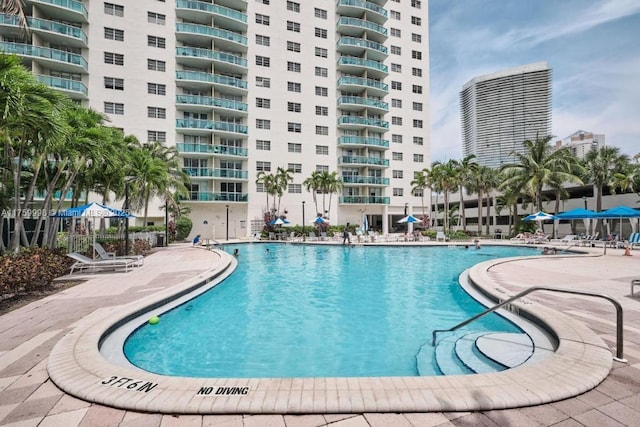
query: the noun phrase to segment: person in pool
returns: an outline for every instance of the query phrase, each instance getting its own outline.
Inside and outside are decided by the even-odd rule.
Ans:
[[[199,234],[197,234],[193,239],[192,243],[193,243],[194,246],[198,245],[202,245],[201,235]]]

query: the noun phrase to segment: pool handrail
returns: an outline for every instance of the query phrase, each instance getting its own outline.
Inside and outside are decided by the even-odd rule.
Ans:
[[[625,363],[628,361],[623,356],[623,309],[619,302],[608,295],[569,289],[537,286],[527,289],[513,296],[458,324],[448,329],[437,329],[432,332],[432,346],[436,346],[436,335],[440,332],[452,332],[502,307],[522,297],[535,291],[547,291],[564,293],[596,297],[608,300],[613,304],[616,309],[616,355],[613,360]]]

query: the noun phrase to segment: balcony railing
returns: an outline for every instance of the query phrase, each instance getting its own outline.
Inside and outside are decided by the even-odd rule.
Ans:
[[[214,27],[204,25],[188,23],[176,23],[176,31],[182,33],[190,33],[223,39],[232,41],[246,47],[248,44],[248,39],[246,37],[234,32]]]
[[[388,84],[376,80],[359,77],[345,76],[338,79],[338,85],[352,85],[363,86],[380,90],[388,93]]]
[[[373,31],[374,31],[382,35],[387,36],[388,30],[383,26],[373,22],[356,18],[346,17],[341,17],[338,21],[338,26],[352,26],[359,27]]]
[[[341,196],[339,199],[339,203],[344,204],[390,204],[390,198],[381,196]]]
[[[384,139],[369,137],[359,136],[345,135],[338,138],[338,145],[364,145],[380,147],[387,148],[389,147],[389,141]]]
[[[388,73],[388,68],[389,67],[378,61],[371,60],[355,57],[343,56],[338,59],[338,65],[354,66],[370,68],[384,73]]]
[[[176,143],[177,149],[180,153],[193,153],[216,154],[246,157],[248,156],[248,151],[246,148],[227,146],[196,143]]]
[[[77,39],[85,44],[89,41],[85,32],[80,28],[65,24],[53,21],[30,17],[28,17],[28,24],[30,29],[35,30],[47,31]],[[16,15],[0,14],[0,25],[6,25],[19,27],[20,25],[19,19]]]
[[[194,95],[176,95],[176,104],[183,104],[207,106],[240,111],[247,111],[249,106],[245,103],[237,101],[225,99]]]
[[[347,104],[356,104],[383,110],[388,111],[388,103],[380,100],[363,97],[351,96],[340,96],[337,101],[338,105]]]
[[[382,7],[373,3],[365,1],[359,0],[338,0],[338,7],[343,6],[347,6],[356,7],[368,10],[376,13],[386,18],[388,15],[387,11]]]
[[[86,70],[88,67],[87,61],[80,55],[75,54],[59,50],[24,44],[20,43],[0,42],[0,49],[8,53],[14,53],[20,55],[33,57],[37,58],[53,60],[79,66]]]
[[[235,202],[248,202],[248,194],[236,193],[205,192],[190,192],[190,200],[197,201],[212,201]]]
[[[201,1],[187,0],[176,0],[176,8],[188,9],[201,11],[223,16],[240,21],[240,22],[247,23],[247,15],[236,10],[221,6]]]
[[[206,59],[214,61],[219,61],[240,66],[246,68],[248,65],[247,59],[243,57],[223,52],[200,48],[190,47],[176,47],[176,55],[189,57]]]
[[[387,129],[389,128],[389,122],[379,119],[371,118],[356,116],[341,116],[338,120],[338,125],[358,125],[376,127]]]
[[[248,133],[248,126],[226,122],[219,122],[206,120],[190,119],[176,119],[176,127],[179,128],[200,129],[215,130],[227,132],[246,134]]]
[[[242,89],[247,89],[248,85],[246,81],[237,78],[215,74],[211,74],[203,72],[193,71],[176,71],[176,79],[181,80],[191,80],[223,85],[230,86]]]
[[[356,156],[339,156],[338,159],[338,164],[356,164],[369,165],[382,166],[389,167],[389,160],[381,158],[374,157]]]
[[[36,3],[43,3],[52,5],[58,7],[68,9],[71,11],[76,12],[82,14],[85,19],[89,18],[87,10],[81,1],[71,0],[31,0],[31,2]]]
[[[88,92],[87,88],[82,82],[69,79],[65,79],[57,77],[44,75],[36,75],[37,79],[48,86],[58,89],[63,90],[81,93],[86,96]]]
[[[346,37],[341,37],[338,41],[338,46],[351,46],[360,47],[368,49],[372,49],[386,55],[389,49],[382,44],[374,41],[353,37],[348,37],[344,36]]]
[[[350,184],[373,185],[382,185],[389,186],[390,182],[389,178],[378,177],[356,176],[343,176],[342,180],[344,184]]]

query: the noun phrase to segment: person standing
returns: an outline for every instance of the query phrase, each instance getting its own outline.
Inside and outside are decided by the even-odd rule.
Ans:
[[[347,223],[343,231],[343,246],[347,241],[350,245],[351,243],[349,232],[349,229],[350,225],[351,224]]]

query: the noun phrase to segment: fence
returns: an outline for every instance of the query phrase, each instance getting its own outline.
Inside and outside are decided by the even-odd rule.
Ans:
[[[93,234],[74,234],[68,234],[67,247],[69,252],[78,252],[83,253],[89,251],[93,244]],[[130,247],[133,247],[133,243],[137,240],[145,240],[149,243],[150,247],[158,246],[158,232],[134,232],[129,234]],[[97,242],[106,240],[115,241],[125,241],[125,233],[96,233],[95,237]]]

